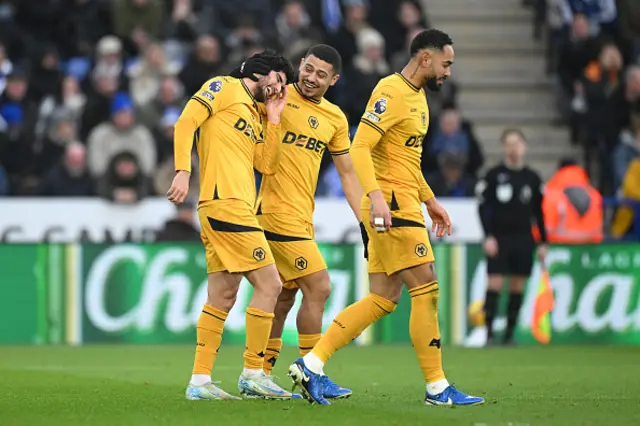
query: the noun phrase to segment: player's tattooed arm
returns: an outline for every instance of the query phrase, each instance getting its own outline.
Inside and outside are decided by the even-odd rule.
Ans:
[[[344,193],[351,208],[358,221],[361,222],[360,204],[363,194],[363,190],[355,173],[350,155],[348,154],[333,156],[334,163],[337,171],[340,177]]]

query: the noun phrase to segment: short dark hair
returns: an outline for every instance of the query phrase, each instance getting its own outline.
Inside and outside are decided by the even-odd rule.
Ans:
[[[413,58],[421,49],[433,49],[442,50],[447,45],[453,45],[453,41],[449,35],[437,29],[428,29],[419,33],[412,41],[410,47],[410,54]]]
[[[324,44],[318,44],[311,47],[306,53],[305,58],[306,58],[312,55],[325,62],[329,63],[333,68],[334,74],[339,74],[342,69],[342,61],[341,57],[339,53],[336,49],[331,46]]]
[[[276,72],[283,72],[286,76],[286,84],[293,82],[295,78],[295,72],[293,67],[290,61],[283,56],[272,50],[265,50],[265,51],[255,54],[250,59],[260,59],[268,63],[271,69]]]
[[[516,135],[520,137],[526,144],[528,141],[522,130],[521,130],[517,128],[508,128],[503,131],[503,132],[500,139],[502,143],[505,143],[507,138],[512,135]]]

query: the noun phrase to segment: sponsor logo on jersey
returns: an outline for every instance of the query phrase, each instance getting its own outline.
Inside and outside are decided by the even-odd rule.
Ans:
[[[366,112],[364,118],[370,121],[374,122],[379,123],[381,119],[376,115],[370,112]]]
[[[214,101],[215,97],[214,95],[209,92],[205,90],[204,90],[202,91],[201,91],[200,95],[205,98],[209,100],[210,102]]]
[[[301,108],[297,105],[292,103],[287,103],[287,106],[297,110]]]
[[[387,109],[387,99],[383,98],[379,98],[374,104],[374,112],[379,115],[381,115],[385,113]]]
[[[302,134],[297,134],[293,132],[287,131],[284,136],[282,142],[285,144],[292,145],[322,154],[326,148],[326,143],[322,141],[312,137]]]
[[[422,126],[425,127],[426,125],[426,113],[423,111],[421,114],[421,118]]]
[[[223,82],[219,80],[214,80],[216,81],[211,82],[209,86],[209,90],[214,93],[218,93],[221,90]]]

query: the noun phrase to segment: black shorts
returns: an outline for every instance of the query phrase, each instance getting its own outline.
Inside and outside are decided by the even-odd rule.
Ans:
[[[500,236],[496,237],[498,245],[498,253],[496,257],[492,258],[487,258],[487,270],[488,274],[526,276],[530,276],[532,271],[536,245],[531,235],[513,235],[511,236]]]

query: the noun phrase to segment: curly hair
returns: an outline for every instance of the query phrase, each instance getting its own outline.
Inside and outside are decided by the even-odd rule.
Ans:
[[[272,50],[266,50],[262,52],[255,54],[247,60],[256,59],[260,59],[268,63],[272,71],[279,72],[283,72],[286,77],[286,84],[293,82],[295,78],[295,71],[293,66],[290,61],[283,56]]]

